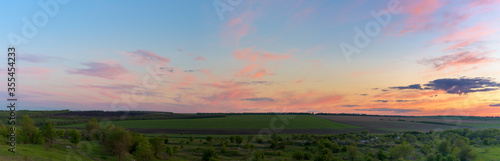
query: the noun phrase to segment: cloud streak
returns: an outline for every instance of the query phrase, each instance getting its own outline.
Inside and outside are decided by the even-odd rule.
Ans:
[[[118,64],[111,64],[95,62],[91,62],[87,63],[82,63],[89,68],[83,69],[79,69],[67,71],[67,73],[72,74],[76,74],[88,76],[98,77],[108,79],[115,79],[119,76],[128,73],[128,72],[125,68]]]
[[[354,110],[361,111],[373,111],[386,112],[403,113],[416,112],[420,112],[420,110],[410,109],[404,109],[388,108],[372,108],[370,109],[356,109]]]

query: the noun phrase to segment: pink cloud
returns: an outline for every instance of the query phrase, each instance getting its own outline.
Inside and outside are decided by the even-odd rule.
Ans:
[[[240,50],[236,50],[232,52],[232,54],[236,59],[243,60],[249,60],[250,62],[263,61],[272,61],[285,60],[291,58],[291,55],[289,54],[276,54],[268,52],[257,51],[253,51],[252,53],[252,48],[245,48],[247,49]]]
[[[307,8],[301,11],[294,14],[293,17],[295,20],[300,21],[304,21],[310,13],[314,11],[315,10],[311,7],[307,7]]]
[[[128,73],[128,71],[119,64],[112,64],[95,62],[92,62],[88,63],[82,63],[89,68],[83,69],[79,69],[67,71],[70,74],[77,74],[89,76],[98,77],[108,79],[115,79],[119,76]]]
[[[52,69],[40,67],[29,67],[31,68],[22,69],[21,67],[20,72],[20,74],[24,74],[40,76],[45,76],[54,70],[52,70]]]
[[[254,78],[260,78],[266,75],[272,75],[275,73],[270,72],[270,70],[259,66],[254,64],[253,65],[249,65],[245,67],[241,70],[236,73],[235,76],[239,77]]]
[[[169,59],[158,55],[158,54],[151,52],[143,50],[138,50],[134,52],[128,52],[125,54],[135,59],[137,59],[137,63],[142,64],[146,64],[152,61],[157,61],[163,63],[170,63],[170,61]]]
[[[198,56],[194,59],[196,60],[203,61],[207,60],[205,58],[201,56]]]
[[[201,69],[201,72],[207,75],[211,78],[216,78],[216,76],[210,71],[206,69]]]
[[[447,69],[453,67],[459,68],[460,69],[466,66],[484,64],[499,61],[496,59],[488,56],[491,55],[492,51],[486,52],[472,52],[466,51],[464,52],[459,52],[435,58],[429,59],[423,59],[419,61],[418,62],[418,63],[425,64],[430,64],[434,66],[434,70],[440,71],[441,70]]]
[[[462,31],[446,35],[442,37],[437,38],[435,41],[447,42],[454,41],[466,41],[475,40],[481,37],[492,34],[498,31],[499,30],[494,30],[489,28],[483,24],[478,24],[478,25],[468,28]]]
[[[221,35],[224,40],[231,43],[236,42],[237,46],[242,38],[251,33],[251,31],[256,29],[253,25],[257,19],[259,15],[259,11],[257,10],[252,10],[249,8],[238,16],[239,17],[235,17],[231,18],[225,25],[224,24],[221,30]]]
[[[400,32],[401,34],[405,34],[420,31],[425,31],[431,29],[434,21],[436,11],[446,4],[438,0],[422,0],[420,1],[405,1],[403,12],[407,14],[407,17],[404,22],[404,28]]]

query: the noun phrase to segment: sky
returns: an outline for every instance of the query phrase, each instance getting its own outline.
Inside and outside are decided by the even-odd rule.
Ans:
[[[321,0],[312,1],[300,0],[217,0],[195,1],[134,1],[130,0],[100,1],[43,0],[37,1],[21,0],[4,2],[0,9],[0,42],[6,49],[12,46],[17,48],[17,86],[18,110],[103,110],[166,111],[182,113],[209,112],[303,112],[358,113],[390,115],[455,115],[500,116],[500,32],[500,2],[493,0],[425,0],[418,1],[396,0],[345,0],[341,1]],[[7,64],[0,71],[7,73]],[[5,87],[2,91],[7,98],[7,91]]]

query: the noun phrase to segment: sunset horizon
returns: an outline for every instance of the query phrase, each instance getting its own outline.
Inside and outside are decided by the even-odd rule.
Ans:
[[[1,16],[0,21],[10,23],[2,28],[0,43],[17,49],[17,88],[18,110],[59,110],[84,111],[91,110],[114,111],[161,111],[179,113],[264,113],[268,112],[341,113],[354,113],[374,115],[427,116],[446,115],[475,116],[500,116],[500,58],[499,49],[500,3],[495,1],[472,1],[464,0],[457,3],[430,0],[418,1],[313,1],[224,1],[220,0],[175,2],[159,1],[113,3],[96,1],[61,1],[51,3],[36,3],[6,2],[11,7],[2,10],[3,15],[12,14],[18,16]],[[0,70],[6,73],[8,68],[4,65]]]

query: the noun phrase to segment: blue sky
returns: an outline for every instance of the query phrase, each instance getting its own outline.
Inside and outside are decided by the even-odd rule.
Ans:
[[[6,1],[0,11],[1,36],[0,43],[6,46],[14,45],[19,51],[19,96],[26,109],[62,109],[83,110],[87,109],[114,110],[118,109],[184,112],[265,112],[282,110],[304,112],[312,111],[411,115],[444,114],[498,115],[498,85],[493,84],[499,80],[498,49],[499,3],[492,1],[479,1],[463,0],[457,1],[435,0],[413,1],[369,1],[365,0],[349,1],[266,1],[242,0],[234,5],[225,0],[193,1],[70,1],[66,2],[53,0],[29,1]],[[360,29],[366,35],[368,25],[379,25],[368,29],[374,32],[365,48],[356,46],[354,41],[359,35],[355,28]],[[31,39],[22,34],[28,24],[46,20],[46,24],[39,25],[33,24],[38,31]],[[346,60],[346,53],[342,51],[342,42],[360,49]],[[39,3],[57,4],[58,9],[52,17]],[[390,17],[383,26],[371,13],[389,13]],[[24,37],[28,42],[17,43],[10,40],[13,34]],[[407,86],[418,83],[423,88],[393,88]],[[157,86],[149,88],[144,85],[145,78]],[[113,105],[117,101],[126,102],[125,98],[133,103],[125,105]],[[135,89],[146,92],[147,96],[139,98]],[[225,10],[219,15],[217,9]]]

